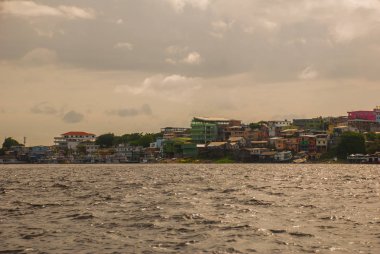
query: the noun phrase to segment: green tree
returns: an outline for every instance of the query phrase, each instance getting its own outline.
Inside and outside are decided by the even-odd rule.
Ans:
[[[141,133],[131,133],[133,134],[128,134],[127,139],[128,143],[133,146],[139,146],[140,144],[139,139],[140,141],[140,138],[144,135]]]
[[[348,155],[357,153],[362,154],[366,153],[365,143],[365,139],[363,134],[352,132],[344,132],[341,137],[340,142],[337,147],[337,157],[340,159],[346,159]]]
[[[252,130],[257,129],[258,129],[262,126],[261,125],[260,123],[250,123],[249,126]]]
[[[149,147],[150,143],[155,142],[158,137],[162,137],[162,133],[144,133],[146,134],[140,133],[132,133],[128,134],[125,134],[121,136],[113,136],[113,145],[124,144],[128,144],[132,146],[138,146]]]
[[[115,135],[113,140],[113,144],[116,145],[123,144],[123,141],[121,136],[117,136]]]
[[[139,141],[139,145],[145,147],[149,147],[150,143],[154,142],[156,139],[156,135],[152,133],[148,133],[144,134],[144,135],[140,137]]]
[[[6,150],[10,149],[12,146],[16,146],[20,145],[20,143],[14,139],[10,137],[8,138],[6,138],[3,143],[2,146],[3,149]]]
[[[373,132],[368,132],[370,133],[366,133],[366,140],[369,141],[375,141],[377,138],[377,134]]]
[[[103,134],[97,137],[95,143],[101,147],[102,148],[108,148],[113,147],[114,143],[114,139],[115,135],[113,133],[109,133],[107,134]]]
[[[370,154],[375,154],[376,152],[380,152],[380,140],[377,140],[373,141],[367,144],[366,149],[367,153]]]

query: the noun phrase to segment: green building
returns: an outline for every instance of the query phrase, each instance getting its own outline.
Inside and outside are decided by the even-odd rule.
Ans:
[[[323,118],[321,117],[317,117],[319,118],[303,119],[293,119],[293,125],[305,130],[326,130],[327,128],[327,124]]]
[[[190,135],[193,143],[200,144],[204,144],[208,142],[217,141],[221,141],[225,140],[225,131],[226,127],[231,126],[240,126],[242,121],[237,120],[233,120],[221,118],[196,117],[195,117],[191,120],[191,128]]]
[[[186,158],[196,157],[198,154],[196,144],[189,142],[192,141],[188,138],[177,138],[169,140],[165,140],[163,144],[163,149],[164,157],[171,158],[175,157]]]

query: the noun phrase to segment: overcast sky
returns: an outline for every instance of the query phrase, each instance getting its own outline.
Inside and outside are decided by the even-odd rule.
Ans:
[[[28,145],[53,144],[53,137],[68,131],[86,131],[98,134],[110,132],[120,134],[139,131],[146,132],[158,132],[161,126],[189,126],[192,116],[213,116],[240,119],[245,122],[306,117],[345,115],[348,110],[371,109],[380,102],[380,1],[376,0],[131,0],[38,0],[32,1],[0,1],[0,138],[12,136],[20,141],[26,135]]]

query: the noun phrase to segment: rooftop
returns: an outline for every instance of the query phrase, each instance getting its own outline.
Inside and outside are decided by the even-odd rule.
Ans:
[[[72,131],[68,132],[61,135],[68,136],[95,136],[95,134],[85,132],[77,131]]]
[[[232,126],[228,128],[233,129],[238,129],[239,130],[243,128],[242,126]]]
[[[208,144],[207,147],[217,147],[222,146],[228,143],[226,142],[212,142]]]
[[[269,142],[267,141],[251,141],[251,144],[266,144]]]
[[[296,132],[299,130],[297,129],[287,129],[280,132],[286,133],[291,132]]]
[[[222,118],[214,117],[194,117],[194,120],[204,121],[217,122],[227,122],[233,120],[231,119]]]
[[[228,140],[231,142],[235,142],[245,139],[242,137],[230,137]]]

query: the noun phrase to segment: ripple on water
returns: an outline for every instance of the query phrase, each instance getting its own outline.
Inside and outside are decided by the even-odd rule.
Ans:
[[[223,165],[151,165],[0,165],[0,253],[256,253],[330,253],[380,253],[379,186],[380,171],[378,166],[362,165],[279,165],[245,164]]]

